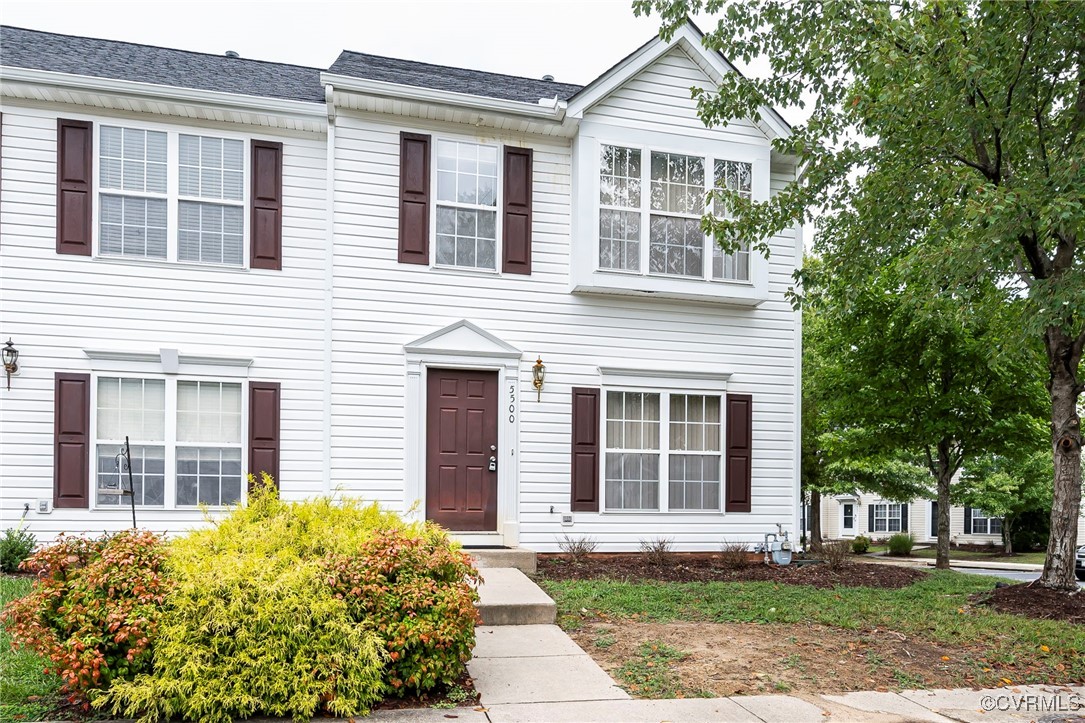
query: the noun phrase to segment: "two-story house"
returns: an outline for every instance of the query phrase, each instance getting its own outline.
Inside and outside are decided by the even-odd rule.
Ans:
[[[654,38],[585,87],[346,52],[325,70],[3,27],[0,189],[0,334],[19,351],[18,370],[0,393],[0,527],[23,516],[39,538],[131,525],[128,475],[118,468],[117,449],[129,438],[138,524],[178,532],[246,496],[245,474],[268,470],[288,499],[326,493],[355,496],[440,522],[469,544],[555,550],[562,536],[596,538],[605,551],[635,550],[640,540],[666,537],[682,550],[716,549],[722,539],[758,542],[765,532],[798,528],[799,318],[784,298],[803,246],[799,228],[771,239],[770,257],[746,250],[724,255],[699,228],[707,191],[721,185],[763,200],[795,178],[795,162],[770,146],[790,129],[773,109],[711,129],[698,118],[691,87],[712,87],[734,68],[688,24],[669,41]]]

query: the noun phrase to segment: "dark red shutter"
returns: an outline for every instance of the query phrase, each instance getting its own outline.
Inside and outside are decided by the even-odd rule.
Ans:
[[[971,535],[973,530],[973,508],[966,506],[964,511],[963,534],[967,535]]]
[[[531,274],[532,189],[532,172],[533,152],[531,148],[505,147],[504,154],[503,271],[506,273]]]
[[[752,396],[745,394],[727,394],[726,399],[726,499],[725,511],[730,512],[751,512],[751,478],[752,432]]]
[[[871,503],[868,508],[868,533],[873,533],[875,530],[875,504]]]
[[[56,373],[54,396],[54,485],[53,508],[87,508],[89,500],[89,457],[90,445],[89,434],[90,374]]]
[[[258,269],[282,270],[282,166],[283,144],[279,142],[252,140],[252,186],[250,204],[251,242],[250,255],[250,267]]]
[[[599,464],[600,390],[596,388],[572,388],[572,448],[571,471],[571,511],[595,512],[599,511]]]
[[[400,191],[398,259],[399,263],[429,264],[429,222],[430,168],[430,136],[405,132],[400,132]]]
[[[58,119],[57,144],[57,195],[56,250],[58,254],[66,254],[90,256],[92,243],[92,201],[91,194],[93,170],[92,151],[93,145],[92,122]]]
[[[267,472],[279,486],[280,441],[280,406],[281,384],[273,382],[254,382],[249,382],[249,472],[259,481],[262,472]]]

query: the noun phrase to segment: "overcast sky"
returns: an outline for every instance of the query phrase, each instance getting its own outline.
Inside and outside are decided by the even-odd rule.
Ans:
[[[213,53],[235,50],[245,57],[327,68],[342,49],[532,77],[552,74],[559,81],[586,84],[657,33],[658,25],[655,18],[634,18],[630,0],[357,0],[353,2],[256,2],[249,0],[144,0],[124,2],[97,0],[3,0],[0,16],[4,24],[49,31],[128,41]]]

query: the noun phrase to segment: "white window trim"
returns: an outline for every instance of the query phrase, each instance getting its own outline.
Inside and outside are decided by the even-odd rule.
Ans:
[[[152,122],[122,118],[99,119],[93,119],[93,139],[91,184],[92,194],[92,236],[93,258],[103,261],[218,269],[247,272],[250,266],[250,245],[249,241],[251,194],[251,136],[235,131]],[[167,191],[164,197],[167,202],[167,250],[165,259],[115,254],[101,253],[100,230],[101,215],[100,197],[103,193],[146,198],[164,198],[159,194],[100,188],[100,134],[103,125],[116,127],[167,133],[167,154],[166,159]],[[242,141],[242,185],[243,197],[241,201],[214,200],[179,195],[180,159],[179,138],[181,134],[212,137]],[[179,214],[178,205],[180,201],[193,201],[241,206],[243,213],[242,242],[242,261],[241,265],[179,260]]]
[[[681,383],[652,386],[648,384],[617,384],[615,376],[610,376],[600,389],[601,393],[599,418],[600,426],[599,482],[600,514],[630,516],[636,515],[703,516],[719,517],[725,514],[725,489],[726,450],[724,442],[726,438],[726,397],[725,390],[704,387],[692,388]],[[669,456],[671,452],[669,431],[670,417],[669,399],[671,394],[715,396],[720,398],[720,450],[716,452],[693,452],[686,450],[674,450],[678,454],[686,453],[707,455],[716,454],[720,457],[719,509],[669,509]],[[657,393],[660,397],[660,433],[659,447],[655,450],[630,450],[612,449],[607,446],[607,395],[611,392]],[[653,454],[659,455],[658,508],[622,509],[611,509],[606,506],[606,457],[608,452],[622,452]],[[642,377],[647,381],[654,377]]]
[[[896,534],[909,531],[903,528],[903,508],[905,503],[900,503],[882,500],[872,503],[874,510],[874,525],[875,529],[868,531],[873,533]],[[878,519],[884,519],[886,522],[886,530],[876,530]],[[895,530],[889,530],[889,523],[893,520],[897,520],[901,529]],[[885,516],[879,517],[879,508],[884,508],[885,512]],[[894,517],[890,513],[891,508],[895,508],[897,513]]]
[[[739,151],[733,154],[692,152],[688,149],[680,150],[662,143],[634,143],[602,137],[598,139],[597,152],[594,161],[592,192],[593,206],[592,215],[593,229],[589,235],[594,241],[593,268],[596,273],[688,281],[705,281],[710,283],[748,287],[754,286],[755,280],[753,250],[750,254],[747,279],[716,278],[712,273],[712,264],[715,242],[708,234],[703,234],[702,259],[702,274],[697,276],[651,272],[649,268],[651,240],[650,219],[653,214],[682,220],[701,219],[702,215],[655,211],[651,207],[651,154],[655,153],[700,158],[704,164],[704,195],[714,189],[716,160],[751,163],[751,189],[755,189],[760,171],[756,162]],[[610,210],[639,211],[641,219],[640,254],[640,270],[608,268],[599,264],[599,225],[601,212],[604,208]],[[641,204],[640,209],[608,206],[601,203],[601,153],[605,145],[637,150],[641,153]],[[756,193],[751,190],[751,198],[756,198]]]
[[[990,532],[991,520],[1001,521],[1003,519],[996,516],[988,516],[985,511],[978,508],[972,508],[971,529],[971,534],[975,535],[990,536],[1001,535],[1001,529],[997,532]],[[981,532],[976,530],[976,520],[982,520],[984,524],[984,530]],[[976,513],[984,513],[979,515]]]
[[[164,504],[160,506],[136,506],[137,511],[154,512],[175,510],[180,511],[198,511],[202,509],[200,505],[180,505],[176,504],[177,478],[177,446],[201,446],[197,443],[181,443],[176,439],[177,409],[177,381],[217,382],[241,385],[241,445],[214,444],[204,446],[240,447],[242,472],[241,495],[240,503],[247,501],[247,441],[249,437],[248,402],[248,385],[235,377],[227,377],[186,375],[182,376],[147,371],[145,365],[130,365],[127,371],[113,370],[95,370],[91,372],[90,391],[90,430],[89,441],[93,463],[90,482],[90,510],[95,511],[106,511],[128,513],[131,504],[109,505],[98,505],[97,463],[98,431],[97,426],[98,406],[97,391],[99,378],[165,379],[164,441],[160,442],[139,442],[138,444],[164,447],[165,467],[163,496]],[[207,507],[212,510],[228,509],[226,505]]]
[[[430,186],[432,199],[429,204],[429,235],[430,269],[446,273],[460,273],[469,275],[502,276],[503,242],[504,144],[499,142],[485,143],[474,137],[449,134],[430,133]],[[438,197],[438,173],[437,162],[438,144],[443,141],[497,148],[497,173],[495,183],[495,205],[492,209],[483,206],[450,202],[439,202]],[[495,214],[495,269],[437,264],[437,208],[438,204],[470,210],[492,210]]]

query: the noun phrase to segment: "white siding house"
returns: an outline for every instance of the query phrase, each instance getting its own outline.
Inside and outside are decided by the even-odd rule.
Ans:
[[[243,472],[274,471],[284,497],[336,492],[445,523],[468,543],[554,551],[563,535],[595,537],[607,551],[635,550],[642,539],[668,537],[681,550],[716,549],[722,539],[756,542],[778,525],[797,530],[800,320],[784,297],[802,253],[799,229],[769,239],[772,253],[720,254],[698,229],[704,193],[717,183],[764,200],[794,178],[794,164],[770,145],[789,129],[774,111],[709,130],[699,120],[689,91],[734,71],[723,57],[705,50],[692,24],[667,43],[656,38],[586,87],[346,53],[326,71],[4,28],[2,144],[0,148],[0,334],[19,348],[19,370],[0,396],[0,529],[23,516],[38,538],[124,527],[132,513],[98,488],[117,484],[113,458],[120,436],[133,437],[139,524],[173,533],[200,523],[202,500],[214,511],[244,492]],[[117,65],[69,67],[61,60],[86,47],[109,51]],[[69,243],[67,228],[85,213],[90,202],[86,242]],[[70,160],[91,177],[70,186]],[[138,53],[155,53],[154,64],[132,62]],[[540,389],[533,382],[540,360],[546,371]],[[85,140],[90,164],[72,149]]]

